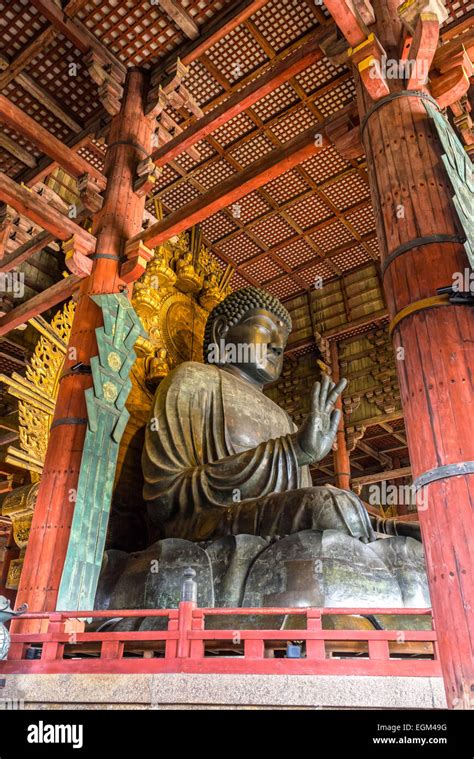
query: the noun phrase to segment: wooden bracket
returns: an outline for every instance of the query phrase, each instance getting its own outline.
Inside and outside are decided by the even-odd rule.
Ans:
[[[425,86],[428,81],[429,71],[436,51],[439,39],[439,23],[437,15],[433,13],[420,13],[418,19],[406,62],[407,69],[411,72],[407,78],[406,89],[411,90],[418,90]]]
[[[360,76],[365,88],[374,102],[390,94],[389,88],[383,73],[382,59],[386,57],[386,53],[375,35],[372,32],[363,42],[356,47],[349,50],[349,56],[358,69]]]
[[[406,0],[406,2],[402,3],[397,10],[399,16],[405,26],[411,34],[414,34],[419,21],[420,16],[427,13],[435,15],[440,26],[448,18],[449,14],[445,6],[444,0]]]
[[[100,189],[99,187],[89,174],[85,174],[79,178],[77,182],[78,189],[81,201],[85,209],[93,214],[97,213],[102,208],[103,202],[103,198],[100,194]]]
[[[355,123],[357,120],[352,118],[350,113],[346,113],[337,119],[326,128],[326,135],[333,144],[340,155],[348,160],[353,160],[364,155],[365,152],[361,137],[360,128],[359,124]]]
[[[134,192],[140,197],[148,195],[155,185],[157,179],[163,170],[161,167],[156,167],[151,158],[148,158],[138,164],[137,171],[138,177],[134,183]]]
[[[70,238],[63,242],[62,246],[66,261],[66,265],[71,273],[81,277],[90,275],[92,270],[93,262],[89,256],[91,252],[89,247],[86,246],[78,235],[74,235]]]
[[[461,100],[457,101],[450,106],[454,116],[454,123],[461,135],[465,145],[474,145],[474,124],[470,115],[471,111],[471,105],[466,94]]]
[[[85,62],[88,68],[89,73],[94,82],[99,86],[99,98],[107,112],[112,116],[117,115],[120,111],[123,94],[123,85],[125,78],[122,70],[118,67],[100,58],[96,51],[91,49],[85,57]]]
[[[433,71],[430,82],[431,95],[438,101],[439,106],[443,109],[461,100],[468,91],[470,86],[470,78],[473,74],[473,64],[471,59],[472,47],[468,51],[461,41],[457,45],[449,43],[437,50],[433,63],[438,75]]]
[[[128,284],[135,281],[144,273],[147,264],[153,257],[153,251],[148,248],[138,239],[126,247],[126,260],[123,264],[120,271],[120,279]]]

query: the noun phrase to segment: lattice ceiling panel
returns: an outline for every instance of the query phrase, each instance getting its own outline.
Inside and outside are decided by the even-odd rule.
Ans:
[[[332,81],[332,80],[346,71],[346,67],[338,67],[333,64],[327,59],[323,58],[295,77],[296,80],[308,96],[312,95],[319,89]]]
[[[324,119],[337,112],[350,103],[354,102],[356,97],[354,81],[349,78],[337,86],[329,90],[319,97],[315,98],[313,102]]]
[[[94,0],[79,11],[77,16],[122,62],[132,65],[146,65],[172,52],[175,47],[186,39],[181,31],[166,13],[162,11],[158,3],[147,0],[128,0],[125,6],[114,0]],[[199,27],[207,22],[220,10],[228,5],[230,0],[211,0],[205,3],[200,0],[194,0],[186,4],[186,10]]]
[[[323,190],[324,194],[334,205],[339,211],[343,211],[361,201],[369,198],[370,194],[369,187],[357,172],[344,177],[344,179],[325,185]]]
[[[242,143],[237,147],[230,150],[229,154],[240,166],[244,167],[254,162],[274,149],[274,146],[270,140],[265,135],[260,133],[255,137]]]
[[[182,183],[163,195],[163,201],[171,210],[175,210],[188,203],[200,195],[199,191],[189,183]]]
[[[317,133],[317,120],[315,116],[304,104],[300,108],[295,109],[289,114],[271,124],[271,133],[282,143],[288,142],[302,132],[314,126],[315,134]]]
[[[97,97],[97,86],[92,80],[83,61],[84,56],[72,43],[61,35],[57,35],[53,43],[43,50],[32,60],[27,69],[27,74],[52,96],[56,97],[60,92],[61,105],[71,109],[74,113],[83,122],[96,113],[101,106]]]
[[[311,237],[326,255],[336,248],[353,239],[353,237],[349,230],[338,220],[311,234]]]
[[[304,230],[311,228],[316,224],[332,216],[332,212],[317,195],[313,194],[293,204],[286,210],[286,214]]]
[[[313,248],[302,238],[300,238],[283,247],[278,249],[278,255],[283,261],[283,262],[293,270],[302,265],[312,260],[317,255]]]
[[[252,109],[259,119],[265,123],[279,114],[285,111],[300,100],[298,96],[290,85],[285,83],[269,94],[257,102]]]
[[[195,60],[188,66],[188,73],[185,80],[186,86],[192,94],[200,106],[203,107],[225,92],[222,86],[216,80],[199,60]]]
[[[368,203],[366,206],[350,213],[345,215],[346,219],[356,231],[359,235],[363,236],[375,230],[375,219],[372,206]]]
[[[228,215],[222,212],[220,212],[202,222],[202,231],[206,238],[213,244],[239,229],[237,225],[232,221]]]
[[[350,167],[349,163],[341,157],[333,146],[329,146],[319,153],[301,164],[301,166],[308,174],[315,183],[319,186],[329,178],[339,174]]]
[[[317,25],[317,19],[314,12],[305,0],[273,0],[252,16],[252,22],[256,28],[277,53],[308,32]]]
[[[254,263],[246,264],[243,270],[244,272],[263,284],[283,273],[282,269],[278,266],[274,260],[268,256],[264,256]]]
[[[207,53],[209,60],[218,68],[219,72],[230,84],[234,84],[250,74],[269,60],[261,47],[256,44],[255,39],[247,28],[241,25],[213,46]]]
[[[357,245],[352,248],[331,257],[331,262],[335,264],[339,268],[344,271],[348,271],[372,260],[370,256],[364,248],[360,245]]]
[[[244,225],[256,220],[263,215],[270,211],[271,207],[258,191],[254,191],[237,202],[235,205],[234,213],[236,213],[239,220]]]
[[[269,218],[252,225],[252,233],[266,246],[273,246],[286,240],[294,236],[295,232],[289,223],[285,219],[278,215],[274,215]]]
[[[224,157],[219,160],[211,163],[203,169],[198,171],[193,174],[193,179],[195,180],[205,188],[209,189],[223,181],[236,172],[235,170]]]
[[[306,192],[309,188],[308,184],[304,181],[298,172],[293,169],[279,177],[264,185],[264,189],[273,200],[278,204],[282,204]]]
[[[213,132],[213,138],[218,144],[224,148],[228,147],[238,140],[255,130],[255,124],[245,112],[243,112],[229,121],[218,129]]]
[[[0,171],[13,175],[24,169],[24,164],[19,161],[12,155],[7,151],[0,147]]]
[[[216,151],[212,147],[207,140],[202,140],[194,145],[200,155],[199,160],[193,158],[187,153],[183,152],[175,159],[175,163],[183,169],[188,175],[197,167],[201,165],[204,161],[217,155]]]
[[[474,9],[474,3],[470,0],[445,0],[445,5],[449,12],[450,17],[447,19],[446,24],[448,24],[452,21],[463,16],[466,13]]]
[[[323,260],[317,260],[313,265],[306,267],[300,271],[298,271],[298,276],[306,283],[308,287],[315,287],[318,281],[318,277],[324,280],[334,278],[334,270]]]
[[[278,298],[284,300],[294,297],[297,293],[301,292],[301,285],[288,277],[286,277],[278,281],[266,283],[265,285],[265,289]]]
[[[29,153],[30,153],[33,158],[38,159],[42,155],[40,151],[33,144],[17,131],[7,126],[2,124],[0,127],[0,132],[4,134],[12,140]]]
[[[245,261],[261,253],[262,249],[245,233],[241,233],[241,234],[225,242],[220,246],[220,250],[230,259],[234,265],[238,266]]]
[[[28,0],[15,1],[9,0],[0,0],[0,32],[1,50],[2,54],[10,58],[15,57],[26,48],[33,39],[47,27],[47,22],[36,10]]]

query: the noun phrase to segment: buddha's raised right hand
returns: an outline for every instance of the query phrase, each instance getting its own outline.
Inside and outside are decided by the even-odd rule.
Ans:
[[[293,436],[293,441],[297,456],[298,464],[302,466],[315,463],[322,460],[330,451],[334,442],[342,412],[334,408],[337,401],[347,384],[347,379],[342,379],[337,386],[324,374],[321,383],[317,382],[313,385],[311,400],[311,410],[299,429]]]

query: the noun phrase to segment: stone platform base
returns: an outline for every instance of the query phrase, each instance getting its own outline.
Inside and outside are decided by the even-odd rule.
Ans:
[[[200,709],[291,709],[295,708],[314,709],[445,709],[446,703],[442,678],[408,677],[257,675],[188,674],[110,675],[79,674],[64,675],[6,675],[4,687],[0,689],[0,706],[18,703],[19,708],[32,709]]]

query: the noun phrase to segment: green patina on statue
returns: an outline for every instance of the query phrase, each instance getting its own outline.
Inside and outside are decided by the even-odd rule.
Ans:
[[[209,316],[205,334],[205,364],[189,362],[180,365],[165,378],[157,390],[147,429],[143,451],[144,497],[150,518],[164,538],[138,554],[109,551],[95,603],[112,608],[150,608],[177,604],[184,568],[191,565],[197,572],[198,602],[204,606],[285,606],[290,599],[293,606],[428,606],[429,602],[421,543],[411,537],[397,536],[378,540],[364,505],[354,493],[331,487],[312,487],[308,465],[322,460],[331,450],[341,414],[334,406],[346,384],[344,379],[336,386],[325,376],[312,389],[310,413],[298,430],[286,412],[262,393],[264,386],[277,380],[282,371],[284,351],[291,328],[291,317],[278,300],[262,290],[251,287],[231,293]]]

